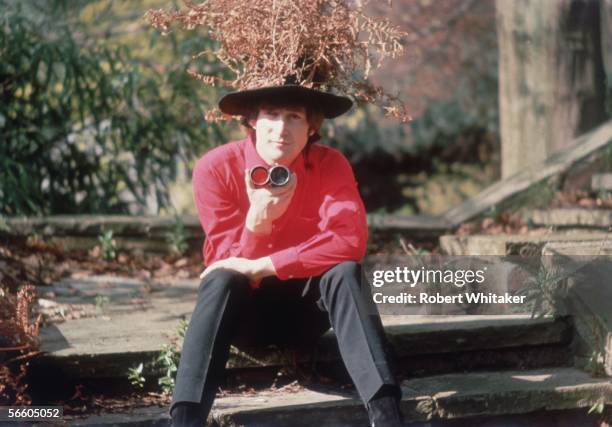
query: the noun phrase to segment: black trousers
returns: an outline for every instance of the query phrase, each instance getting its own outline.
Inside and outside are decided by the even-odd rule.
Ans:
[[[198,290],[197,301],[184,341],[171,408],[178,402],[201,403],[202,416],[206,417],[211,409],[216,390],[223,378],[231,344],[285,344],[310,348],[322,334],[332,327],[337,338],[341,356],[363,402],[367,403],[383,385],[393,386],[401,394],[389,362],[388,347],[383,328],[367,284],[362,278],[360,263],[342,262],[316,278],[282,281],[274,277],[264,279],[257,290],[251,290],[247,277],[234,271],[221,269],[211,272],[202,282]]]

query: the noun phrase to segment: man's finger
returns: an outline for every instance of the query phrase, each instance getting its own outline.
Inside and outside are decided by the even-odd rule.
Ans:
[[[278,189],[275,188],[273,195],[277,197],[286,198],[288,197],[291,198],[295,192],[296,186],[295,182],[282,187],[278,187]]]
[[[286,194],[291,192],[291,189],[286,187],[274,187],[270,189],[270,197],[281,197]]]

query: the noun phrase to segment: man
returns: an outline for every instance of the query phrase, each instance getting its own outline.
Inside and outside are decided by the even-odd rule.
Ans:
[[[276,343],[309,346],[332,325],[337,338],[342,358],[366,407],[372,426],[401,426],[399,406],[401,393],[388,362],[383,329],[358,263],[365,253],[367,234],[365,210],[349,163],[338,151],[316,143],[322,118],[334,118],[350,109],[352,102],[347,98],[293,84],[233,92],[221,100],[219,106],[224,113],[243,116],[250,129],[248,138],[215,148],[197,162],[193,175],[194,198],[205,234],[204,256],[207,267],[203,272],[196,305],[185,337],[171,409],[173,424],[180,427],[202,424],[209,412],[227,360],[231,343],[244,340],[261,344]],[[255,186],[249,172],[256,166],[267,167],[284,165],[292,172],[287,186]]]

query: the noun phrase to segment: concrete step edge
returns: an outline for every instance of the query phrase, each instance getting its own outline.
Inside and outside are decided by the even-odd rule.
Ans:
[[[530,319],[526,316],[460,316],[461,321],[457,321],[458,316],[424,316],[431,320],[427,323],[386,324],[385,328],[387,335],[399,358],[420,355],[446,353],[446,354],[481,350],[492,350],[517,348],[522,351],[527,347],[565,345],[570,342],[572,331],[572,323],[570,318],[556,318]],[[70,348],[54,352],[44,354],[32,362],[36,367],[47,367],[60,370],[67,375],[90,378],[101,377],[121,377],[126,375],[128,367],[135,366],[142,362],[145,364],[145,375],[159,375],[155,360],[162,346],[161,342],[157,351],[151,348],[140,351],[107,351],[101,348],[98,354],[78,353]],[[279,349],[253,348],[233,350],[228,363],[229,368],[250,368],[283,366],[288,363],[287,352]],[[333,362],[341,360],[332,330],[322,337],[317,355],[317,362]],[[119,322],[123,325],[122,337],[129,336],[129,322]],[[310,360],[311,354],[302,354],[299,360],[306,363]],[[121,365],[126,369],[118,369]]]
[[[410,380],[403,385],[402,411],[407,422],[478,417],[525,414],[543,410],[547,411],[577,409],[587,410],[596,403],[612,404],[612,380],[608,378],[592,378],[586,373],[573,368],[561,368],[527,371],[514,371],[442,375]],[[216,399],[209,423],[220,427],[239,425],[305,426],[312,425],[323,426],[354,425],[367,422],[367,415],[362,403],[354,393],[345,393],[329,390],[317,391],[305,389],[296,393],[263,392],[250,396],[230,396]],[[130,414],[118,415],[103,414],[81,420],[75,419],[70,424],[77,426],[108,425],[135,426],[146,421],[151,425],[170,425],[166,408],[152,408],[147,415]]]

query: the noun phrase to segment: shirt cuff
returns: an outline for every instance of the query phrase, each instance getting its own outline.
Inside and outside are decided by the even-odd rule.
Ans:
[[[298,273],[301,267],[298,252],[295,247],[291,247],[277,252],[270,255],[270,257],[275,269],[277,277],[282,280],[286,280],[294,278]]]
[[[245,226],[242,231],[241,237],[239,243],[233,245],[238,252],[236,255],[241,255],[242,257],[249,258],[255,254],[259,254],[266,246],[269,241],[269,236],[257,234],[250,230]]]

